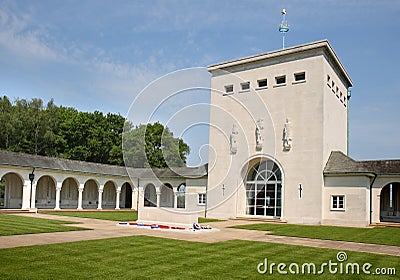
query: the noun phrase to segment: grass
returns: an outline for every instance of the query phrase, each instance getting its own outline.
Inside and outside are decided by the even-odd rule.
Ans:
[[[54,232],[61,232],[83,230],[88,230],[83,228],[67,226],[63,226],[63,224],[77,224],[77,223],[62,221],[50,220],[31,217],[20,216],[4,214],[0,214],[0,236],[5,236],[27,234],[45,233]]]
[[[0,279],[267,279],[308,279],[312,278],[325,279],[369,279],[374,277],[365,275],[335,275],[329,274],[327,266],[323,275],[279,275],[275,269],[274,274],[259,275],[256,269],[259,263],[264,262],[265,257],[270,262],[289,264],[293,262],[300,264],[307,262],[312,262],[316,264],[318,271],[322,263],[331,261],[336,262],[337,250],[323,249],[307,247],[236,240],[211,244],[166,239],[144,236],[135,236],[40,246],[23,247],[0,250],[1,267],[0,274]],[[400,273],[400,257],[351,252],[347,252],[348,258],[347,262],[358,263],[362,266],[366,261],[373,265],[372,272],[376,267],[386,268],[393,267]],[[396,279],[396,277],[381,276],[377,279]]]
[[[56,215],[67,216],[85,218],[99,219],[103,220],[122,221],[136,221],[138,216],[137,217],[137,212],[131,211],[94,211],[92,212],[84,211],[68,212],[70,211],[62,212],[56,212],[51,211],[47,212],[42,212],[40,213],[47,214]]]
[[[209,218],[205,218],[199,217],[198,219],[198,223],[202,223],[201,224],[205,223],[220,222],[224,221],[225,220],[213,219]]]
[[[369,228],[357,228],[333,226],[317,226],[299,225],[277,224],[270,224],[265,223],[259,224],[233,226],[237,228],[253,230],[270,231],[270,234],[277,235],[309,238],[329,240],[335,240],[355,242],[375,244],[400,246],[400,228],[381,227]]]

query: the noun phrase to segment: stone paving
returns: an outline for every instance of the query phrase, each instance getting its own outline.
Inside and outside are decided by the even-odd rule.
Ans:
[[[76,222],[82,223],[78,225],[66,225],[69,226],[77,226],[87,228],[92,230],[23,235],[6,236],[0,237],[0,248],[10,248],[24,246],[51,244],[80,241],[101,239],[117,237],[142,235],[196,242],[212,243],[233,240],[242,240],[295,245],[341,250],[362,252],[395,256],[400,256],[400,247],[396,246],[392,246],[360,243],[328,240],[324,240],[304,238],[269,235],[264,231],[238,229],[228,228],[232,226],[257,223],[260,221],[229,220],[220,222],[209,223],[219,231],[201,232],[180,231],[158,230],[121,226],[117,226],[117,222],[103,220],[50,215],[44,214],[17,214],[24,216]]]

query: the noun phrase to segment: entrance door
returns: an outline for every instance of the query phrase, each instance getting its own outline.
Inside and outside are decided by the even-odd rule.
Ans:
[[[248,174],[246,184],[246,192],[247,202],[246,213],[247,215],[262,216],[278,218],[281,216],[281,206],[282,174],[280,169],[277,164],[270,160],[263,160],[252,167]]]

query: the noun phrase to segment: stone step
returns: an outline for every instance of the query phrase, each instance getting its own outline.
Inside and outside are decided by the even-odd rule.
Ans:
[[[400,223],[390,222],[378,222],[380,223],[375,223],[370,226],[377,227],[393,227],[400,228]]]
[[[37,213],[37,209],[0,209],[0,213],[3,214],[10,214],[27,213]]]

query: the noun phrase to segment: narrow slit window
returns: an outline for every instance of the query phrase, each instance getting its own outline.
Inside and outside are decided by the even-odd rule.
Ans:
[[[246,91],[244,90],[249,90],[250,88],[250,82],[244,82],[246,83],[241,83],[241,90]]]
[[[294,74],[295,81],[305,81],[306,77],[305,79],[305,72],[300,72],[302,73],[298,73]]]
[[[266,87],[268,86],[268,82],[267,79],[262,79],[257,81],[259,89],[260,88]]]
[[[275,78],[276,80],[276,84],[279,85],[286,84],[286,76],[280,76]]]

